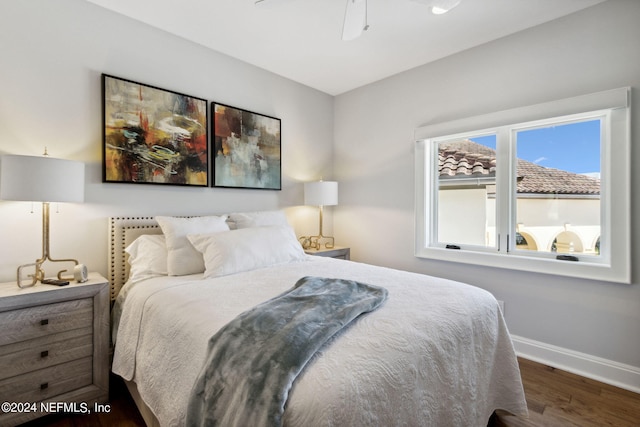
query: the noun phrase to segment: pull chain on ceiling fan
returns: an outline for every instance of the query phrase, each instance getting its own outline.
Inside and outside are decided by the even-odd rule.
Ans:
[[[369,28],[367,20],[368,16],[368,0],[347,0],[347,3],[343,27],[342,40],[352,40],[358,37]]]
[[[368,0],[347,0],[342,36],[342,40],[346,41],[356,39],[365,31],[369,28],[368,21]],[[459,4],[462,0],[412,0],[426,5],[430,7],[433,14],[439,15],[448,12]]]

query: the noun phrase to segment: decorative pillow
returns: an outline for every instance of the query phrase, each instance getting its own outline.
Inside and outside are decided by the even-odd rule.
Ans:
[[[134,240],[125,250],[128,255],[128,262],[130,266],[129,276],[129,280],[135,282],[148,278],[167,275],[167,250],[165,240],[165,236],[161,234],[143,235]]]
[[[204,256],[205,269],[205,277],[214,277],[252,270],[273,265],[287,263],[305,259],[305,254],[291,227],[287,226],[270,226],[240,229],[222,233],[190,235],[188,237],[191,242]]]
[[[202,254],[195,249],[187,238],[187,234],[208,234],[230,230],[226,222],[227,215],[224,216],[209,216],[186,218],[169,217],[159,216],[156,219],[162,230],[165,236],[168,253],[167,260],[167,266],[168,274],[172,276],[176,276],[199,273],[205,270]]]
[[[237,229],[266,226],[289,226],[289,224],[284,211],[278,210],[272,211],[263,211],[244,213],[233,213],[229,215],[231,221],[235,223],[236,230]]]

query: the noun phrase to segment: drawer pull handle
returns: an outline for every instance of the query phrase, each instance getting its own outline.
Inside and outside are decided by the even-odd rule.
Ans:
[[[40,389],[43,390],[47,389],[49,385],[47,384],[49,383],[43,383],[40,385]]]
[[[48,319],[44,319],[40,321],[40,323],[42,326],[47,325],[48,325],[49,321]]]
[[[40,354],[41,358],[44,358],[48,356],[49,355],[48,351],[44,350],[46,351],[42,351]]]

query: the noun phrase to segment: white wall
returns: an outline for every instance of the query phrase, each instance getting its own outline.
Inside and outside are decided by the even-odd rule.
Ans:
[[[633,86],[632,164],[639,165],[640,99],[640,3],[636,0],[617,0],[606,2],[578,13],[412,70],[336,97],[335,104],[335,177],[341,184],[340,205],[334,210],[335,234],[338,241],[351,246],[352,259],[456,279],[485,288],[505,302],[506,319],[511,332],[520,337],[597,358],[631,369],[633,386],[640,390],[640,273],[637,266],[640,237],[640,169],[634,167],[632,172],[634,285],[624,285],[420,259],[413,257],[414,239],[414,174],[413,131],[421,126],[625,86]]]
[[[107,262],[107,217],[114,215],[199,214],[284,208],[303,204],[302,181],[332,177],[332,154],[333,106],[332,97],[242,62],[80,0],[3,0],[0,6],[0,154],[40,155],[45,145],[52,156],[86,162],[86,203],[81,205],[60,205],[60,214],[52,214],[51,251],[54,258],[77,258],[91,269],[106,274]],[[102,142],[101,97],[101,72],[254,111],[282,119],[282,191],[171,187],[127,184],[102,184],[101,179]],[[35,214],[30,214],[31,204],[0,201],[0,281],[14,280],[17,265],[32,262],[41,255],[41,207],[34,206]],[[287,210],[299,234],[312,234],[317,226],[317,211],[301,207]]]

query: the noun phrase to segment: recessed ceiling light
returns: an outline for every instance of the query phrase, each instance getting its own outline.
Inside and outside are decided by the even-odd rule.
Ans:
[[[438,15],[444,14],[448,12],[454,8],[459,4],[461,0],[435,0],[432,2],[431,13]]]

